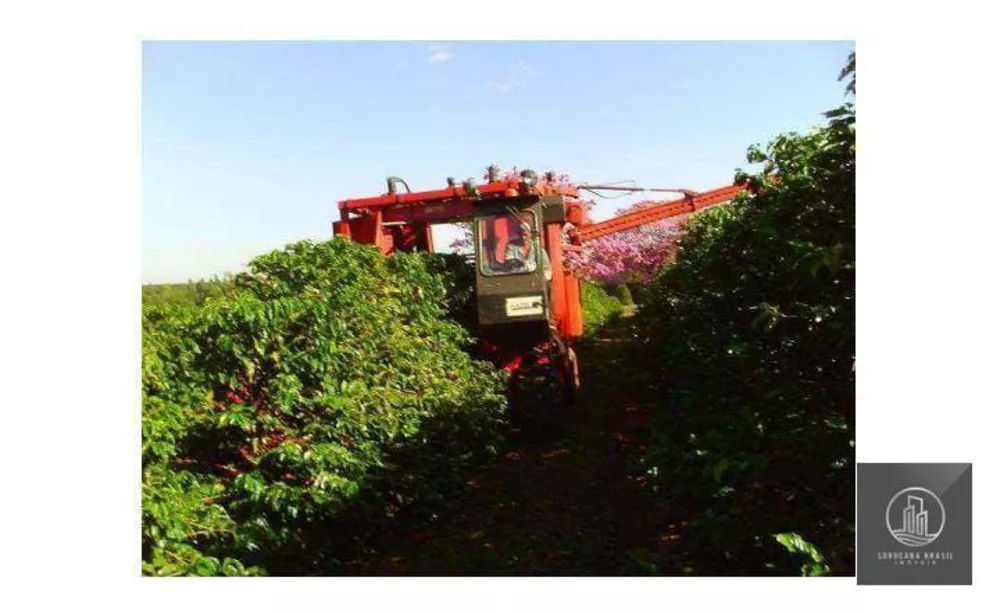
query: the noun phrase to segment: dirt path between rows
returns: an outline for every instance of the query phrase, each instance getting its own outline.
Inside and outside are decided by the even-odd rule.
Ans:
[[[626,359],[631,343],[628,317],[609,324],[596,338],[578,347],[583,382],[576,416],[565,435],[555,440],[534,441],[513,430],[499,456],[467,480],[466,486],[435,515],[406,523],[401,529],[374,541],[364,555],[345,563],[346,574],[371,575],[637,575],[648,571],[643,552],[661,551],[677,538],[677,526],[670,525],[664,504],[645,487],[643,469],[639,461],[648,436],[648,415],[628,383]]]

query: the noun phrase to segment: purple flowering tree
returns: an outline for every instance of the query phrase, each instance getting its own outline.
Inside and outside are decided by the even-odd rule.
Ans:
[[[682,215],[604,237],[587,243],[581,252],[569,254],[568,261],[571,268],[579,275],[613,285],[629,282],[648,283],[672,260],[676,251],[676,243],[681,227],[690,215]],[[650,201],[643,201],[619,210],[616,214],[628,213],[659,203]]]

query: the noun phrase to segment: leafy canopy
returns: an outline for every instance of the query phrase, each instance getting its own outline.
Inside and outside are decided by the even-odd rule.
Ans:
[[[145,574],[309,574],[333,569],[345,539],[334,528],[347,517],[364,517],[369,525],[418,499],[441,495],[454,468],[492,448],[504,413],[504,377],[489,364],[473,360],[464,350],[470,341],[467,331],[447,317],[446,284],[462,277],[441,274],[450,264],[429,255],[396,255],[384,259],[375,249],[338,238],[324,243],[299,242],[251,261],[248,272],[235,277],[231,293],[206,299],[200,306],[148,306],[143,313],[143,554]]]
[[[739,172],[735,181],[748,183],[748,191],[730,206],[707,210],[692,218],[679,241],[676,260],[642,295],[639,326],[646,333],[645,354],[653,387],[663,399],[656,414],[655,443],[645,459],[666,495],[690,505],[699,542],[690,552],[714,550],[713,572],[763,572],[787,557],[775,554],[783,548],[807,559],[802,572],[853,573],[855,326],[855,114],[853,102],[826,113],[828,124],[814,132],[779,136],[765,148],[750,147],[746,160],[760,166],[760,173]]]

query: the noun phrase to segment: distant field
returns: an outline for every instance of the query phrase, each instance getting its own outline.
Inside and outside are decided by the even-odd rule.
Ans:
[[[228,288],[232,288],[232,281],[228,279],[216,279],[193,281],[184,283],[162,284],[146,284],[142,286],[142,301],[144,306],[155,305],[195,305],[202,304],[207,298],[220,296],[224,294]]]

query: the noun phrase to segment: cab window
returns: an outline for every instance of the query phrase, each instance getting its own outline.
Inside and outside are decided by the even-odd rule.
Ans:
[[[482,217],[477,220],[478,228],[480,263],[481,272],[486,276],[498,276],[534,272],[538,265],[537,233],[535,229],[535,215],[529,211],[523,211],[516,215],[498,215]]]

